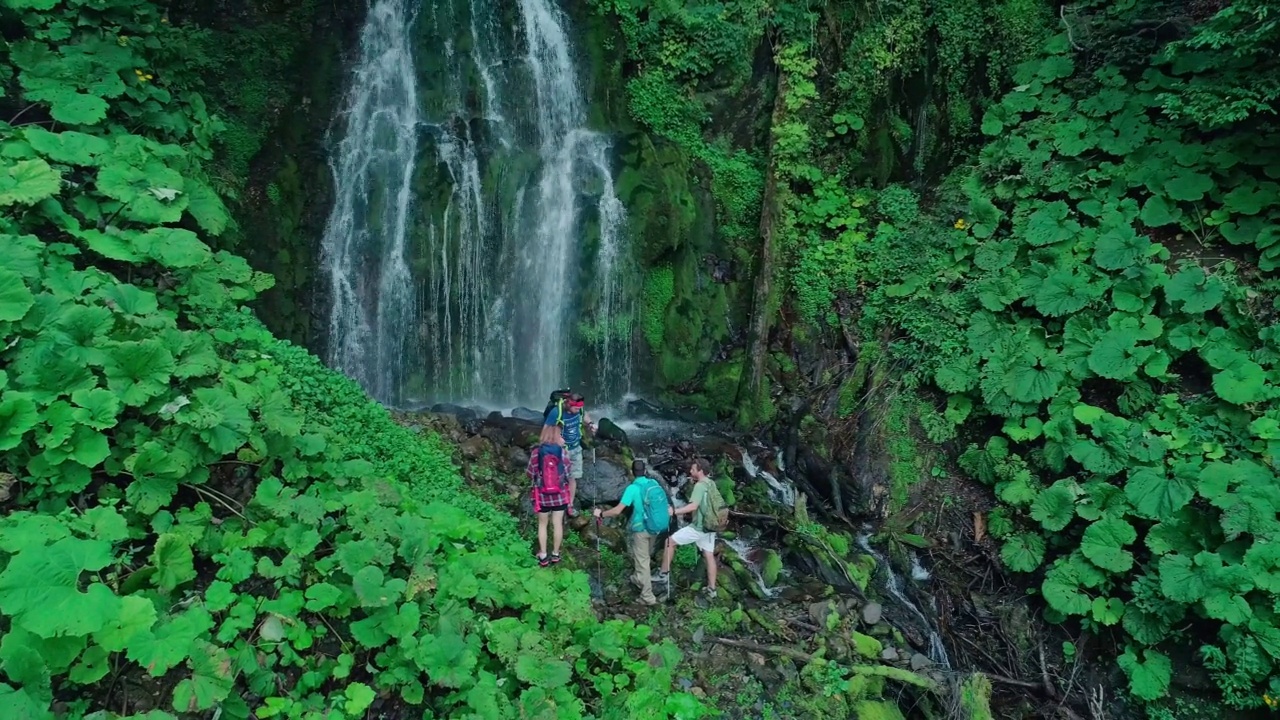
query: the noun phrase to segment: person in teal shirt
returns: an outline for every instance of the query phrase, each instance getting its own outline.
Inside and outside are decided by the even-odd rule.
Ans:
[[[593,515],[598,518],[618,516],[628,508],[632,509],[628,526],[634,573],[629,580],[640,590],[640,602],[645,605],[657,605],[658,601],[652,590],[651,561],[654,540],[656,536],[646,531],[644,524],[643,507],[644,490],[648,485],[657,481],[644,475],[646,469],[643,462],[637,460],[632,463],[632,472],[634,479],[624,491],[621,500],[615,507],[605,510],[594,508]]]

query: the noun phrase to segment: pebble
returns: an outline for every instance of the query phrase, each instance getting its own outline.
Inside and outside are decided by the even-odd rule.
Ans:
[[[889,662],[895,662],[899,660],[899,652],[894,648],[890,647],[884,649],[881,654],[882,660]]]
[[[927,668],[933,664],[929,658],[919,653],[914,653],[910,659],[910,666],[913,671],[919,671]]]
[[[878,603],[874,602],[870,602],[863,607],[862,613],[863,621],[868,625],[875,625],[879,623],[883,616],[883,607]]]

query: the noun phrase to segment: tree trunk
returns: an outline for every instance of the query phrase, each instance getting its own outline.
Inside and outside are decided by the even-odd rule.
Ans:
[[[779,66],[775,87],[775,94],[767,143],[767,163],[759,226],[761,250],[754,286],[749,329],[747,370],[740,384],[738,395],[739,406],[746,410],[746,418],[740,412],[739,419],[752,423],[756,421],[763,398],[763,388],[773,310],[771,305],[775,256],[775,225],[778,214],[777,185],[777,160],[774,150],[775,143],[774,128],[781,123],[785,110],[784,100],[787,89],[786,72]]]

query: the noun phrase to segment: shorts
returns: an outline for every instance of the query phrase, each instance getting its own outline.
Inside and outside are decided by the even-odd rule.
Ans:
[[[581,445],[576,448],[568,448],[568,452],[571,466],[571,471],[570,476],[572,480],[578,480],[582,479],[584,471],[583,464],[583,449]]]
[[[538,514],[546,514],[565,511],[569,508],[567,504],[562,504],[560,505],[550,506],[541,508],[538,512]]]
[[[696,544],[698,548],[704,552],[714,552],[716,536],[714,532],[705,532],[698,530],[691,525],[688,525],[678,530],[671,535],[670,539],[675,545],[679,546],[691,544]]]

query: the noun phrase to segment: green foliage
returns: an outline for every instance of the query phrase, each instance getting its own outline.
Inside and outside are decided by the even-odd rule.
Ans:
[[[640,326],[643,334],[650,347],[654,349],[662,347],[668,307],[674,297],[674,273],[672,267],[665,266],[652,269],[646,274],[642,289]]]
[[[404,430],[355,386],[304,351],[272,337],[243,307],[272,280],[207,242],[229,225],[226,210],[204,178],[217,128],[177,59],[183,38],[151,4],[107,0],[94,4],[11,3],[5,18],[26,28],[23,39],[5,48],[4,61],[20,70],[4,91],[24,108],[0,126],[0,227],[5,258],[0,278],[0,472],[17,477],[21,491],[0,522],[0,667],[9,682],[0,686],[5,712],[40,718],[85,716],[92,705],[117,707],[118,675],[131,675],[129,706],[158,719],[190,714],[295,719],[363,717],[377,698],[391,698],[428,716],[653,718],[705,716],[697,699],[670,691],[679,653],[669,642],[651,646],[647,626],[594,619],[583,574],[538,572],[509,517],[465,490],[441,440]],[[139,695],[158,704],[139,708]]]
[[[863,320],[871,327],[894,325],[907,339],[888,349],[917,381],[930,382],[948,398],[944,417],[978,435],[959,461],[966,473],[991,486],[1004,507],[990,517],[991,533],[1002,540],[1001,558],[1011,570],[1035,574],[1049,620],[1123,631],[1128,646],[1118,660],[1134,697],[1159,707],[1170,692],[1173,647],[1197,647],[1229,707],[1256,708],[1280,687],[1280,632],[1274,612],[1280,584],[1272,582],[1272,540],[1276,532],[1280,349],[1271,273],[1280,266],[1280,190],[1268,93],[1274,19],[1254,2],[1232,5],[1179,44],[1136,50],[1124,29],[1144,20],[1143,3],[1092,8],[1084,19],[1103,64],[1083,68],[1065,34],[1049,39],[1041,58],[1016,67],[1013,90],[987,110],[981,125],[990,139],[973,168],[963,168],[941,189],[936,206],[913,221],[891,198],[875,209],[898,224],[878,226],[868,241],[864,277],[878,278]],[[1227,96],[1247,87],[1258,105],[1209,102],[1210,88]],[[911,240],[921,226],[931,226],[936,250]],[[1209,37],[1225,27],[1243,33],[1238,41]],[[1204,136],[1201,123],[1219,128]]]

